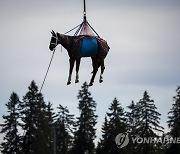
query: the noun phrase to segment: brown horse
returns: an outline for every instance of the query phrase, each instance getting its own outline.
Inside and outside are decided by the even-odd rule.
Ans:
[[[81,59],[82,57],[80,53],[82,41],[82,39],[86,37],[91,37],[89,36],[80,35],[78,36],[72,36],[60,34],[53,31],[52,30],[52,35],[49,47],[49,48],[52,52],[56,46],[59,44],[61,44],[67,51],[70,58],[69,60],[70,66],[69,71],[69,75],[67,84],[68,86],[71,82],[71,79],[73,68],[76,61],[76,76],[75,83],[78,83],[79,81],[79,77],[78,73]],[[98,51],[96,55],[91,56],[93,69],[93,74],[89,84],[89,86],[92,86],[97,72],[99,67],[101,66],[101,72],[99,81],[100,83],[103,82],[103,73],[105,68],[104,64],[104,60],[110,48],[104,40],[98,37],[94,37],[97,39],[98,47]]]

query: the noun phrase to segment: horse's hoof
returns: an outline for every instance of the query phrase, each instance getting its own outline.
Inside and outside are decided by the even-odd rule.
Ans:
[[[79,80],[75,80],[75,83],[79,83]]]
[[[102,83],[103,81],[104,80],[99,80],[99,83]]]
[[[68,80],[67,85],[70,85],[71,83],[71,81],[69,81]]]
[[[92,84],[94,83],[91,83],[90,82],[89,87],[94,85]]]

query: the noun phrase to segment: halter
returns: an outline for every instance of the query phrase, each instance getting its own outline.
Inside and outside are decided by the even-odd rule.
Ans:
[[[50,44],[54,44],[55,45],[55,49],[58,44],[59,39],[58,38],[57,34],[55,32],[55,36],[53,35],[51,35],[53,36],[51,37],[56,39],[56,42],[55,43],[51,42],[50,43]]]

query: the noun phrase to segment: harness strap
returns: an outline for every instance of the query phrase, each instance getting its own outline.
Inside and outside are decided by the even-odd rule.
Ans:
[[[51,42],[50,44],[54,44],[56,48],[57,44],[58,45],[59,38],[58,40],[57,32],[55,35],[57,36],[53,36],[51,37],[56,39],[56,42],[55,43]]]

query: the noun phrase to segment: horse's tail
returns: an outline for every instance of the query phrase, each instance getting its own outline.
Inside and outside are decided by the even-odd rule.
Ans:
[[[100,38],[98,38],[99,50],[99,56],[105,58],[106,57],[108,53],[110,48],[105,40],[104,40]]]

